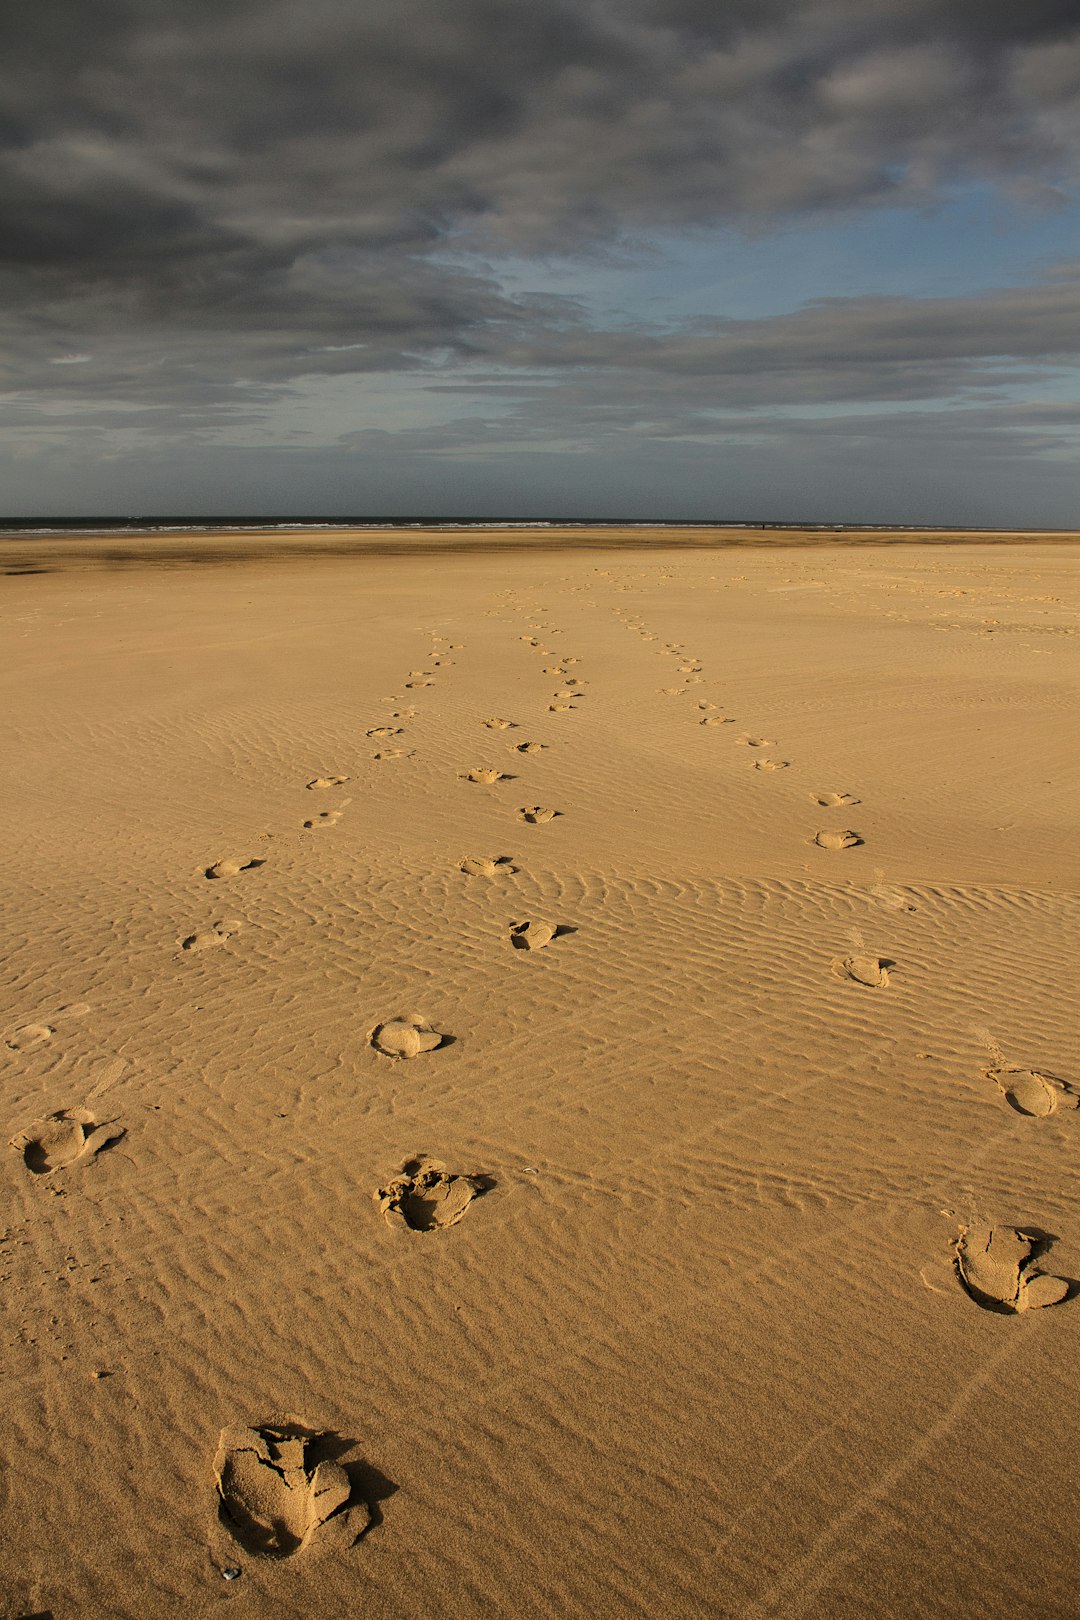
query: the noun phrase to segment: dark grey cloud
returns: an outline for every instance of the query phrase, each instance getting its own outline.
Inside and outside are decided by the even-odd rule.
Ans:
[[[0,284],[5,387],[73,388],[75,369],[53,364],[87,352],[79,388],[214,403],[237,381],[268,386],[305,373],[404,368],[441,355],[560,365],[562,353],[591,346],[595,366],[625,365],[614,337],[582,338],[580,313],[551,299],[508,298],[495,280],[440,260],[446,249],[586,252],[640,230],[770,221],[838,209],[928,198],[960,176],[1053,189],[1076,182],[1080,131],[1080,16],[1073,0],[727,0],[534,0],[529,6],[482,0],[155,0],[58,0],[8,9],[0,55]],[[642,341],[636,365],[682,375],[753,338],[732,332]],[[813,365],[819,316],[793,317],[791,364]],[[855,369],[869,362],[869,326],[888,312],[870,309]]]

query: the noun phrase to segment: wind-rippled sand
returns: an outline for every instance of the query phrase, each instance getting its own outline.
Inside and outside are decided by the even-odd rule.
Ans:
[[[1080,595],[1074,545],[534,552],[61,571],[3,579],[6,820],[0,1049],[4,1422],[0,1438],[0,1613],[149,1620],[183,1614],[429,1620],[713,1617],[777,1620],[894,1616],[1064,1617],[1076,1612],[1080,1240],[1076,708]]]

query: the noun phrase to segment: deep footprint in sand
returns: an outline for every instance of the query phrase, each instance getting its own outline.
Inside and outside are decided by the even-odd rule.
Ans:
[[[21,1153],[27,1168],[35,1175],[44,1176],[91,1159],[103,1148],[124,1136],[126,1130],[115,1121],[100,1123],[84,1108],[74,1108],[59,1111],[37,1121],[11,1139],[10,1145]]]
[[[531,920],[511,925],[509,932],[510,941],[513,947],[519,950],[534,951],[544,948],[559,936],[564,930],[558,926],[542,920]]]
[[[345,775],[319,776],[305,784],[308,790],[323,790],[336,788],[344,785],[349,781],[349,777]]]
[[[484,724],[487,728],[501,730],[514,728],[515,723],[509,720],[499,717],[493,717],[486,720]]]
[[[212,923],[205,929],[180,938],[177,942],[184,952],[197,953],[225,943],[236,935],[242,925],[238,919],[223,919]]]
[[[850,829],[826,829],[818,832],[811,842],[819,847],[829,850],[836,851],[844,850],[860,845],[864,842],[859,835]]]
[[[458,866],[460,870],[470,876],[492,877],[515,874],[518,870],[509,857],[504,856],[491,858],[469,856],[462,859]]]
[[[350,1507],[351,1484],[345,1469],[329,1458],[315,1462],[320,1441],[330,1440],[294,1425],[222,1430],[214,1463],[219,1520],[234,1541],[254,1557],[286,1558],[314,1544],[321,1551],[349,1546],[370,1522],[370,1508],[361,1501]]]
[[[396,747],[392,747],[376,751],[371,758],[376,761],[390,761],[408,757],[412,757],[412,751]]]
[[[254,858],[244,861],[237,859],[229,858],[217,862],[205,869],[203,874],[206,879],[213,880],[227,880],[235,877],[245,872],[257,869],[267,863],[261,858]]]
[[[522,807],[519,812],[523,820],[531,824],[540,824],[548,822],[563,813],[549,807],[536,805],[538,806]]]
[[[524,754],[532,754],[544,750],[547,745],[534,741],[527,741],[512,746],[517,753]]]
[[[834,959],[831,970],[839,978],[872,988],[886,988],[890,982],[888,970],[889,962],[876,956],[867,954],[856,954],[848,957]]]
[[[394,1059],[410,1059],[422,1054],[436,1050],[444,1044],[446,1037],[438,1031],[421,1014],[409,1014],[381,1023],[370,1034],[370,1044],[381,1054]]]
[[[722,714],[717,713],[704,715],[698,723],[702,726],[712,727],[734,723],[732,719]]]
[[[854,795],[847,792],[825,792],[823,793],[811,793],[810,798],[819,808],[838,808],[858,805],[861,801]]]
[[[421,1155],[404,1163],[401,1173],[373,1195],[382,1213],[389,1223],[412,1231],[423,1232],[442,1230],[459,1223],[472,1201],[489,1188],[488,1178],[472,1174],[454,1174],[438,1161]]]
[[[1070,1294],[1068,1281],[1040,1272],[1033,1263],[1048,1248],[1048,1239],[1012,1227],[978,1224],[961,1230],[954,1246],[955,1266],[961,1283],[970,1297],[983,1308],[1001,1313],[1014,1313],[1060,1303]]]
[[[47,1042],[55,1033],[55,1028],[49,1025],[29,1023],[16,1029],[4,1042],[11,1051],[29,1051]]]
[[[556,713],[564,713],[572,711],[574,707],[571,703],[564,701],[554,701],[548,705],[549,712]]]
[[[753,768],[758,771],[771,772],[788,768],[791,762],[783,759],[762,757],[753,761]]]
[[[754,749],[766,747],[775,746],[773,742],[768,739],[757,737],[743,736],[735,739],[738,745]]]
[[[999,1087],[1010,1106],[1018,1112],[1031,1117],[1045,1117],[1060,1110],[1074,1110],[1080,1107],[1080,1087],[1055,1076],[1023,1068],[993,1067],[983,1072]]]
[[[384,725],[380,725],[370,728],[365,732],[365,736],[370,739],[387,739],[391,737],[401,735],[403,728]]]
[[[305,830],[316,830],[329,828],[337,824],[341,818],[341,810],[331,810],[318,813],[312,817],[304,820],[302,825]]]

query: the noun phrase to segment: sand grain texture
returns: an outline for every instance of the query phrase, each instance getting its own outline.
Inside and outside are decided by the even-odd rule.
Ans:
[[[417,556],[302,549],[232,567],[232,541],[154,567],[136,548],[108,567],[104,540],[57,572],[4,578],[3,725],[7,794],[0,1033],[4,1423],[0,1436],[0,1613],[148,1620],[217,1614],[381,1620],[878,1620],[878,1616],[1050,1620],[1076,1613],[1080,1246],[1076,704],[1080,618],[1075,546],[953,544],[600,550],[577,544]]]

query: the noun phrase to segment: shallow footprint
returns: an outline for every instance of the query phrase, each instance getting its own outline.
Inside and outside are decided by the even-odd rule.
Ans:
[[[385,725],[381,725],[370,728],[365,732],[365,736],[370,739],[385,739],[402,734],[402,728]]]
[[[55,1032],[55,1027],[46,1025],[30,1023],[16,1029],[6,1040],[5,1044],[10,1050],[17,1051],[31,1050],[49,1040]]]
[[[345,1469],[329,1458],[315,1463],[309,1451],[322,1437],[293,1426],[222,1429],[214,1464],[219,1520],[234,1540],[253,1557],[285,1558],[306,1549],[318,1533],[320,1550],[349,1545],[370,1520],[370,1509],[363,1502],[347,1507],[352,1486]]]
[[[349,777],[345,775],[332,775],[313,779],[306,784],[307,790],[321,790],[330,789],[342,786],[349,781]]]
[[[114,1121],[99,1124],[87,1110],[79,1108],[58,1111],[35,1123],[11,1139],[10,1145],[22,1154],[26,1166],[34,1175],[47,1175],[93,1157],[103,1148],[125,1135],[125,1129]]]
[[[476,767],[464,773],[464,779],[476,784],[485,785],[491,785],[503,780],[513,779],[493,767]]]
[[[483,724],[490,729],[509,729],[515,726],[514,722],[498,717],[493,717],[486,720]]]
[[[755,770],[771,772],[790,767],[790,761],[773,758],[759,758],[752,763]]]
[[[240,930],[241,922],[236,919],[224,919],[212,923],[208,928],[180,938],[177,943],[184,952],[199,952],[223,944],[234,936]]]
[[[700,719],[699,724],[703,726],[715,727],[716,726],[734,723],[732,719],[722,714],[707,714]]]
[[[997,1067],[983,1071],[1002,1091],[1008,1103],[1019,1113],[1034,1117],[1044,1117],[1061,1109],[1070,1110],[1080,1108],[1080,1088],[1057,1077],[1026,1069]]]
[[[574,707],[571,703],[563,701],[554,701],[548,705],[549,712],[556,713],[561,713],[570,712]]]
[[[548,822],[563,813],[545,806],[533,806],[531,807],[522,807],[519,813],[524,820],[531,824],[539,824]]]
[[[860,845],[864,842],[859,835],[850,829],[827,829],[817,832],[812,842],[822,848],[835,851],[842,850]]]
[[[961,1282],[969,1296],[983,1308],[999,1312],[1015,1313],[1062,1302],[1070,1292],[1066,1280],[1038,1272],[1033,1263],[1048,1245],[1045,1239],[1009,1226],[993,1227],[980,1224],[962,1229],[954,1247],[956,1269]]]
[[[336,825],[341,818],[341,812],[337,810],[318,812],[315,816],[304,820],[302,825],[305,830],[315,830],[327,828]]]
[[[837,977],[872,988],[886,988],[890,981],[887,960],[871,955],[857,954],[841,959],[835,959],[832,964],[832,972]]]
[[[230,858],[219,861],[204,870],[204,877],[211,880],[225,880],[230,879],[244,872],[256,869],[267,863],[263,858],[254,858],[244,861]]]
[[[512,746],[516,752],[523,754],[531,754],[545,749],[546,745],[533,741],[527,741]]]
[[[373,1195],[388,1223],[414,1231],[425,1232],[445,1229],[459,1222],[474,1199],[488,1189],[490,1185],[486,1177],[450,1173],[443,1164],[423,1155],[406,1161],[401,1173]]]
[[[464,857],[459,864],[459,869],[468,875],[488,877],[514,874],[518,870],[509,857],[486,858],[485,857]]]
[[[847,792],[826,792],[824,793],[812,793],[810,797],[813,803],[822,808],[830,808],[849,807],[857,805],[861,802],[856,796]]]
[[[433,1051],[443,1045],[445,1038],[443,1034],[435,1030],[421,1014],[411,1014],[378,1024],[371,1033],[370,1042],[378,1052],[392,1058],[411,1059],[423,1053]]]

